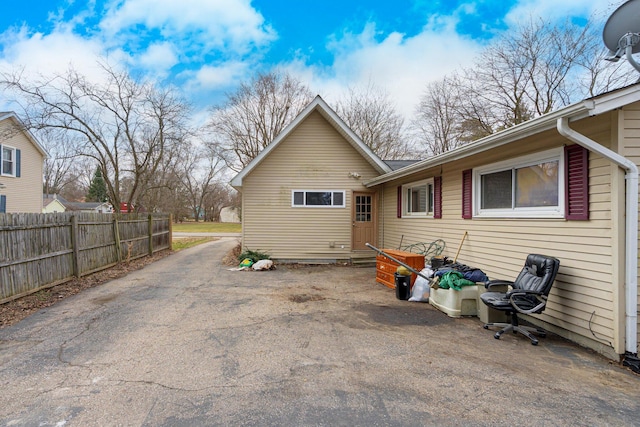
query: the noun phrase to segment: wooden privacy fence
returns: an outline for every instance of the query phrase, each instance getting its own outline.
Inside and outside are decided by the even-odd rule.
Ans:
[[[114,214],[65,212],[42,214],[0,214],[0,304],[48,287],[110,267],[122,261],[128,261],[171,248],[171,216],[163,214]]]

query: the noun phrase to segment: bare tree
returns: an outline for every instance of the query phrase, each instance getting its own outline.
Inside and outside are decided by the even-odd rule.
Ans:
[[[66,187],[79,180],[82,173],[85,168],[86,159],[77,155],[78,141],[74,141],[69,133],[54,129],[44,129],[37,134],[38,140],[43,146],[47,152],[48,156],[44,161],[43,176],[44,180],[43,191],[46,194],[58,194]]]
[[[580,72],[577,78],[577,84],[580,91],[585,97],[591,97],[622,87],[635,83],[638,79],[637,73],[627,61],[623,60],[614,63],[604,60],[608,55],[608,50],[603,48],[601,38],[593,36],[591,40],[592,46],[588,50],[592,55],[586,55],[580,59],[579,64]]]
[[[412,124],[417,131],[418,139],[434,155],[468,142],[527,121],[588,96],[592,96],[602,90],[609,90],[629,82],[628,75],[620,65],[606,63],[597,59],[602,57],[601,41],[598,34],[588,25],[580,27],[568,22],[555,27],[542,20],[526,23],[505,35],[486,48],[478,58],[474,66],[428,87],[422,97]]]
[[[223,162],[212,149],[204,147],[199,149],[193,147],[179,161],[177,167],[179,174],[180,183],[189,200],[194,219],[197,222],[201,216],[206,216],[205,201],[208,195],[215,191],[216,178],[222,171]]]
[[[446,78],[429,84],[421,97],[412,124],[412,128],[415,136],[422,144],[430,155],[437,155],[455,148],[461,144],[460,125],[461,121],[457,107],[460,102],[456,85],[451,79]]]
[[[209,129],[219,154],[223,157],[230,168],[237,171],[241,170],[269,144],[304,108],[312,99],[312,94],[308,87],[295,78],[284,72],[274,71],[266,74],[257,74],[251,81],[242,83],[236,92],[227,95],[227,100],[223,105],[214,107],[209,124]]]
[[[396,110],[387,92],[369,82],[366,86],[358,88],[349,88],[347,96],[336,104],[336,112],[373,152],[383,159],[399,159],[407,157],[408,150],[404,134],[404,119]]]
[[[92,82],[71,67],[66,73],[29,80],[19,72],[1,74],[0,86],[13,91],[22,105],[29,128],[38,129],[62,130],[69,133],[71,138],[80,141],[76,154],[93,159],[101,169],[108,190],[110,201],[116,207],[125,200],[130,207],[136,204],[141,193],[162,162],[167,147],[182,143],[187,132],[186,125],[187,105],[173,94],[171,89],[160,90],[150,83],[136,81],[126,73],[117,71],[106,65],[101,65],[104,82]],[[122,195],[121,182],[128,180],[128,194]]]
[[[204,206],[206,206],[206,213],[205,218],[210,221],[219,221],[222,208],[230,206],[239,208],[241,204],[239,194],[238,192],[229,186],[220,182],[213,183],[212,190],[207,195],[204,200]]]

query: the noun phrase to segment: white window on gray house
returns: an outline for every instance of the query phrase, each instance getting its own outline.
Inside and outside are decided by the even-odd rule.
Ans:
[[[560,217],[564,215],[564,179],[562,150],[553,150],[490,165],[474,169],[475,201],[475,217]]]
[[[341,190],[292,190],[292,207],[324,207],[345,208],[345,191]]]
[[[402,186],[402,205],[403,209],[402,214],[403,217],[423,216],[433,216],[434,210],[434,180],[432,179],[410,183]]]
[[[16,177],[16,149],[11,147],[5,146],[3,144],[1,152],[1,175],[5,176],[9,176]]]

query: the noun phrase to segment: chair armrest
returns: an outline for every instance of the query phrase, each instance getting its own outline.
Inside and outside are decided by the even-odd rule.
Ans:
[[[502,280],[491,280],[489,281],[484,283],[485,288],[488,289],[495,286],[513,286],[514,283],[512,281]]]
[[[541,295],[543,294],[539,291],[532,290],[518,289],[512,289],[508,291],[507,290],[506,297],[509,298],[513,295],[518,295],[522,296],[529,295]]]
[[[535,291],[517,290],[512,290],[507,293],[507,297],[509,298],[510,304],[514,307],[517,312],[524,314],[530,314],[535,313],[539,310],[543,308],[546,304],[547,299],[545,295]],[[528,295],[535,295],[536,299],[541,303],[528,310],[526,310],[518,306],[514,298],[514,297],[519,296],[525,296]]]

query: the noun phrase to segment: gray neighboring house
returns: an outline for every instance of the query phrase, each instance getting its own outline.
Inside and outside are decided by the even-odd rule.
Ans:
[[[43,197],[47,208],[49,212],[53,211],[58,205],[62,205],[64,207],[64,211],[71,211],[95,213],[113,213],[114,210],[110,204],[106,202],[70,202],[61,196],[56,194],[50,195],[45,194]]]

